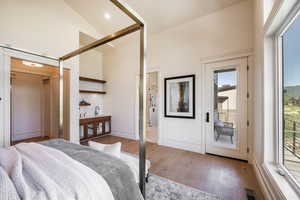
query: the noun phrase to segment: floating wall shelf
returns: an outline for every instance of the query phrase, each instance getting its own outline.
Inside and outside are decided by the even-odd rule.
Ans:
[[[79,80],[84,81],[94,82],[101,83],[106,83],[106,81],[97,79],[89,78],[80,76],[79,79]]]
[[[84,81],[99,83],[106,83],[106,81],[97,79],[89,78],[80,76],[79,79],[79,80]],[[101,91],[87,90],[79,90],[80,93],[84,93],[97,94],[106,94],[106,92],[105,91]]]
[[[97,94],[106,94],[106,92],[104,91],[100,91],[86,90],[79,90],[80,93],[84,93]]]

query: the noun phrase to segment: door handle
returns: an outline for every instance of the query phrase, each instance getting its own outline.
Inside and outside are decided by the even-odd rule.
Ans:
[[[207,112],[206,115],[206,122],[209,123],[209,112]]]

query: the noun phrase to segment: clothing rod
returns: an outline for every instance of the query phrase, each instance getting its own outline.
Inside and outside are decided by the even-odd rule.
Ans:
[[[130,26],[129,26],[119,31],[109,35],[92,43],[87,45],[61,57],[60,60],[64,61],[65,60],[83,53],[87,51],[102,45],[112,41],[126,35],[136,31],[140,29],[141,26],[139,24],[135,24]]]
[[[52,60],[59,61],[59,59],[57,58],[55,58],[47,56],[32,52],[30,52],[26,50],[16,48],[7,46],[8,45],[0,44],[0,47],[3,48],[12,50],[17,51],[19,52],[28,54],[41,57],[44,58]]]

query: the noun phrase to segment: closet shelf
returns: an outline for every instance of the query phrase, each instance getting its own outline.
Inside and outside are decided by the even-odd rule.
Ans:
[[[90,78],[80,76],[79,79],[79,80],[84,81],[94,82],[101,83],[106,83],[106,81],[104,80],[102,80]]]
[[[100,91],[86,90],[79,90],[80,93],[85,93],[98,94],[106,94],[106,92],[104,91]]]

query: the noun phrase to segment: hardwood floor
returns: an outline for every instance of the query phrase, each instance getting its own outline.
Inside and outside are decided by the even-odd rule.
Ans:
[[[162,177],[164,177],[179,183],[193,187],[203,191],[220,195],[225,200],[246,200],[245,187],[254,190],[256,195],[256,199],[259,200],[263,199],[262,194],[259,188],[254,171],[251,165],[245,162],[211,155],[205,155],[158,145],[153,143],[146,143],[146,157],[150,160],[152,165],[150,171],[150,172]],[[111,144],[119,141],[122,142],[122,151],[134,154],[138,154],[138,141],[111,136],[107,136],[102,138],[98,138],[93,140],[102,143]]]

